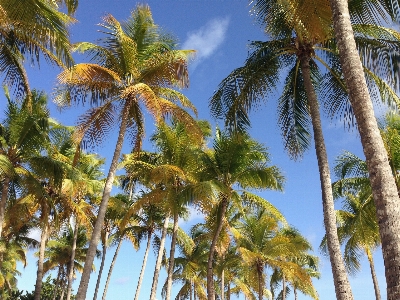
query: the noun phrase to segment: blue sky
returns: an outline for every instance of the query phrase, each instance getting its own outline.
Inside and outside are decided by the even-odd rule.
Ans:
[[[196,59],[190,64],[190,88],[184,92],[199,110],[199,118],[211,120],[208,108],[208,101],[221,80],[235,68],[241,66],[246,58],[249,41],[266,39],[260,27],[254,23],[246,0],[154,0],[145,2],[150,5],[155,22],[178,38],[183,49],[196,49]],[[264,192],[260,194],[278,207],[286,217],[289,223],[299,229],[313,244],[315,253],[319,255],[318,246],[324,234],[319,176],[314,148],[310,149],[300,161],[291,161],[285,152],[276,119],[276,97],[270,97],[263,106],[251,114],[252,128],[251,133],[254,138],[268,146],[271,156],[272,163],[280,167],[286,178],[285,192],[281,193],[273,192]],[[84,41],[94,42],[101,36],[98,32],[102,16],[109,13],[121,21],[127,18],[136,5],[135,1],[121,0],[81,0],[76,17],[77,23],[71,26],[71,37],[73,42]],[[130,299],[134,297],[138,276],[141,266],[144,249],[137,252],[126,242],[123,246],[113,273],[107,299]],[[340,121],[323,118],[323,125],[330,164],[333,166],[335,158],[344,150],[350,150],[362,157],[362,152],[357,131],[347,131]],[[29,68],[28,73],[32,87],[51,94],[59,69],[46,67],[43,60],[40,71],[36,68]],[[361,272],[355,277],[350,278],[355,299],[374,300],[374,293],[368,264],[364,259]],[[321,279],[314,282],[322,300],[335,300],[334,289],[329,260],[321,256]],[[74,107],[61,113],[52,105],[52,113],[55,118],[67,125],[74,125],[78,115],[84,112],[87,107]],[[35,258],[30,255],[29,264],[19,281],[19,288],[33,290],[36,268]],[[154,253],[150,252],[140,299],[148,299],[154,267]],[[376,250],[375,259],[379,282],[381,286],[382,297],[386,299],[384,272],[381,252]],[[101,155],[110,159],[116,134],[114,132],[105,144],[95,149]],[[110,248],[108,252],[100,293],[104,285],[114,248]],[[87,299],[92,297],[98,273],[92,273]],[[165,270],[162,270],[158,292],[165,280]],[[147,137],[152,131],[152,120],[148,119]],[[76,280],[74,287],[75,292],[80,280]],[[76,56],[77,61],[84,60],[83,56]],[[192,216],[191,222],[196,222],[196,216]],[[129,152],[128,143],[124,149]],[[308,299],[301,295],[298,299]],[[189,225],[181,222],[182,227]],[[287,299],[294,299],[292,294]],[[150,147],[147,142],[144,147]]]

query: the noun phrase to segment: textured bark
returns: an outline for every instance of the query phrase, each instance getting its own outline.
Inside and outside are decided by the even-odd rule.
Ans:
[[[127,101],[123,109],[122,119],[117,141],[114,153],[103,192],[102,199],[93,231],[86,257],[84,268],[76,297],[76,300],[85,300],[93,263],[96,253],[97,246],[99,242],[106,211],[113,183],[123,144],[128,122],[129,105]]]
[[[42,286],[43,272],[44,255],[47,238],[49,229],[47,224],[45,224],[42,229],[40,245],[39,254],[38,265],[36,283],[35,285],[34,300],[40,300],[40,295]]]
[[[286,282],[284,274],[282,274],[282,300],[286,300]]]
[[[217,241],[222,230],[223,224],[223,219],[224,219],[228,204],[228,202],[225,198],[221,202],[219,221],[217,228],[214,234],[210,248],[208,259],[207,268],[207,299],[210,300],[215,300],[214,282],[213,275],[213,262],[216,245]]]
[[[176,212],[175,211],[174,215],[173,234],[172,232],[171,244],[169,261],[167,277],[167,285],[166,296],[166,300],[170,300],[172,284],[172,277],[174,269],[174,260],[176,244],[177,237],[178,223],[178,213]]]
[[[165,218],[164,224],[163,226],[160,244],[160,248],[158,254],[154,273],[152,286],[151,291],[150,300],[155,300],[156,298],[156,294],[158,282],[159,274],[160,273],[162,260],[164,249],[166,237],[168,227],[169,219],[169,214],[167,214]]]
[[[76,244],[78,235],[78,231],[79,225],[77,221],[75,223],[74,233],[73,242],[71,253],[71,256],[69,265],[67,271],[68,269],[68,276],[67,280],[68,284],[67,289],[67,294],[66,299],[69,300],[70,300],[71,296],[72,288],[73,277],[74,267],[75,256],[76,248]]]
[[[294,288],[294,296],[295,300],[299,299],[298,298],[297,294],[297,290],[298,289]]]
[[[0,209],[0,239],[2,236],[2,232],[5,214],[6,203],[8,198],[8,191],[10,183],[10,179],[7,177],[6,176],[3,182],[1,198]]]
[[[230,300],[231,290],[230,284],[231,285],[229,281],[228,285],[227,294],[227,300]]]
[[[329,166],[325,144],[323,135],[318,102],[311,80],[311,75],[309,62],[309,58],[305,56],[301,58],[301,67],[312,121],[313,132],[317,159],[320,176],[320,180],[322,195],[322,202],[325,228],[327,239],[327,243],[334,283],[336,296],[337,300],[348,300],[353,299],[351,288],[341,253],[339,240],[337,235],[336,218],[331,183]]]
[[[134,300],[139,300],[139,298],[140,290],[142,282],[144,276],[144,272],[146,265],[149,251],[151,242],[151,232],[148,232],[148,237],[147,244],[141,270],[140,274],[136,291]]]
[[[384,262],[387,287],[387,300],[393,300],[400,299],[400,278],[399,274],[400,266],[400,220],[398,216],[400,215],[399,197],[397,192],[396,185],[390,167],[386,151],[383,144],[377,124],[359,56],[355,44],[353,31],[351,26],[347,0],[330,0],[333,13],[333,21],[336,38],[340,55],[340,59],[344,75],[350,96],[350,100],[357,123],[368,168],[376,209],[381,239]]]
[[[97,300],[97,296],[100,285],[101,278],[104,267],[105,259],[107,250],[107,246],[108,234],[106,231],[105,236],[106,234],[105,240],[103,244],[102,251],[102,256],[101,263],[97,280],[93,300]]]
[[[109,284],[111,277],[112,272],[118,255],[120,248],[122,244],[123,239],[120,239],[117,246],[116,250],[114,254],[113,259],[110,266],[106,282],[102,297],[102,300],[105,300]]]
[[[370,250],[368,248],[366,251],[368,259],[370,265],[370,269],[373,282],[376,300],[381,300],[380,291],[378,281],[375,270],[374,265],[373,258]]]

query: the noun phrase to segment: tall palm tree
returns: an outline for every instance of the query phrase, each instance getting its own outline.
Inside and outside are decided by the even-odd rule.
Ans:
[[[186,87],[188,83],[187,64],[188,57],[193,51],[175,50],[176,45],[169,35],[162,34],[158,26],[154,23],[149,6],[139,5],[124,24],[120,24],[113,16],[108,15],[103,18],[103,27],[106,31],[106,38],[102,39],[103,46],[87,43],[81,43],[77,45],[77,49],[92,54],[92,60],[96,63],[86,63],[78,64],[58,75],[59,83],[55,98],[60,105],[69,105],[72,101],[83,102],[88,100],[97,107],[90,110],[80,119],[78,139],[87,136],[90,142],[95,142],[102,138],[116,122],[120,122],[118,137],[115,150],[107,178],[84,269],[77,295],[77,299],[81,300],[85,298],[90,275],[90,268],[99,239],[103,221],[126,131],[130,129],[133,134],[135,145],[139,149],[144,129],[142,104],[158,123],[167,115],[173,115],[195,130],[196,126],[190,115],[174,102],[178,101],[184,106],[194,109],[188,99],[180,93],[170,88],[175,86]],[[118,118],[113,117],[118,114]]]
[[[226,116],[227,122],[239,129],[249,125],[248,113],[254,104],[264,98],[264,96],[273,91],[280,81],[282,69],[289,70],[286,78],[283,92],[279,100],[278,113],[280,126],[282,129],[285,146],[291,156],[295,158],[302,154],[309,145],[311,123],[320,174],[325,230],[327,231],[331,266],[334,274],[334,282],[337,296],[352,299],[351,290],[340,252],[340,245],[336,233],[329,164],[322,130],[316,87],[318,87],[318,82],[323,81],[318,63],[327,69],[325,77],[331,80],[323,86],[326,87],[335,87],[335,93],[323,92],[332,98],[326,102],[333,113],[342,110],[345,115],[348,111],[348,97],[344,95],[347,91],[342,81],[335,42],[331,33],[329,6],[304,1],[310,6],[289,2],[287,4],[280,1],[258,0],[252,2],[253,8],[252,10],[259,20],[265,26],[266,32],[274,38],[268,42],[252,42],[252,50],[244,66],[233,71],[221,84],[211,100],[210,106],[216,116]],[[361,25],[357,28],[361,32],[358,41],[359,50],[366,52],[367,45],[372,44],[378,39],[377,49],[382,50],[386,46],[379,42],[379,38],[374,38],[371,35],[388,32],[393,46],[398,43],[398,35],[390,30],[374,25]],[[365,70],[368,77],[371,78],[370,83],[379,89],[383,96],[393,95],[393,97],[388,97],[392,101],[399,103],[399,97],[392,90],[376,77],[370,69]]]
[[[29,85],[28,78],[23,64],[28,60],[39,63],[39,57],[38,53],[44,55],[47,60],[59,66],[71,66],[73,60],[70,52],[71,46],[69,40],[68,26],[75,20],[73,18],[59,11],[54,1],[44,0],[30,0],[22,2],[17,0],[2,0],[0,3],[0,55],[1,66],[0,71],[4,77],[6,84],[15,88],[18,96],[31,96],[31,91]],[[74,11],[78,2],[74,0],[66,0],[65,2],[70,12]]]
[[[400,222],[398,218],[400,212],[399,197],[396,184],[393,178],[384,145],[380,136],[372,104],[365,79],[363,75],[363,69],[358,54],[350,19],[348,1],[340,0],[330,0],[332,11],[333,25],[340,55],[340,59],[346,84],[349,90],[351,103],[357,123],[368,167],[377,214],[383,254],[387,287],[387,299],[396,299],[400,294],[400,278],[397,274],[400,267],[400,239],[398,235],[400,228]],[[379,8],[383,7],[393,17],[398,17],[399,1],[378,1]]]
[[[209,212],[213,211],[217,212],[215,219],[216,220],[209,255],[207,267],[207,296],[209,300],[214,299],[214,294],[213,263],[217,242],[223,228],[227,223],[226,218],[226,213],[229,206],[233,205],[240,210],[244,202],[252,202],[264,207],[281,219],[284,219],[278,210],[266,200],[248,191],[249,188],[281,190],[284,179],[277,167],[273,166],[268,166],[269,160],[268,153],[265,147],[252,139],[245,133],[230,134],[217,130],[212,150],[204,152],[199,158],[201,167],[198,173],[197,183],[190,188],[193,194],[194,199],[198,199],[202,209]]]

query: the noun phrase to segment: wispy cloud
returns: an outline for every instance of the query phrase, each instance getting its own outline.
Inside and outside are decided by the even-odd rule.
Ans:
[[[188,33],[187,38],[182,47],[184,49],[192,49],[196,50],[196,58],[193,66],[195,66],[205,59],[211,56],[221,45],[225,39],[227,30],[230,22],[228,17],[220,18],[214,19],[210,21],[199,29],[193,32]]]
[[[129,282],[130,281],[130,277],[119,277],[121,278],[117,278],[114,282],[118,285],[123,285]]]

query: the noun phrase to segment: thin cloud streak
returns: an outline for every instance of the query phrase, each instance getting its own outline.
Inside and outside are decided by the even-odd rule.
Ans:
[[[188,37],[182,46],[182,49],[192,49],[196,50],[196,57],[194,62],[191,66],[195,67],[202,61],[208,58],[215,53],[216,50],[221,46],[225,39],[230,20],[227,16],[226,18],[220,18],[214,19],[210,21],[204,26],[197,30],[193,32],[188,33]]]

